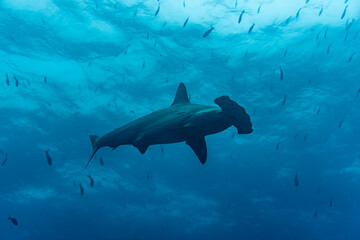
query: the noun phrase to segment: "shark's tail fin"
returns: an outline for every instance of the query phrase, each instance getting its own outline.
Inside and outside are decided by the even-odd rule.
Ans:
[[[215,103],[221,107],[223,113],[228,116],[232,119],[234,120],[234,125],[237,129],[239,134],[248,134],[252,132],[253,131],[252,126],[252,124],[249,116],[246,112],[244,108],[239,105],[239,104],[232,100],[227,96],[223,96],[214,100]]]
[[[90,136],[90,140],[93,148],[93,152],[85,167],[86,169],[89,164],[91,160],[99,148],[96,144],[97,141],[99,137],[95,135],[90,135],[89,138]]]

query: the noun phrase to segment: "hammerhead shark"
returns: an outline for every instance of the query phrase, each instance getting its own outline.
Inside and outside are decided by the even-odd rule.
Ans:
[[[210,106],[190,103],[185,85],[180,83],[177,90],[175,98],[171,106],[151,113],[135,120],[100,137],[94,135],[90,135],[93,152],[85,167],[87,167],[93,157],[98,150],[103,147],[110,147],[114,149],[121,145],[134,145],[143,155],[150,145],[184,142],[192,148],[203,165],[206,161],[207,157],[207,150],[205,136],[217,133],[223,131],[231,126],[235,126],[239,134],[250,134],[253,130],[250,118],[245,109],[227,96],[218,97],[213,101],[220,107],[214,106]]]

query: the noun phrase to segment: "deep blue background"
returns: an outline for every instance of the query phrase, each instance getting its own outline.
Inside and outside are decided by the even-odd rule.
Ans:
[[[360,92],[359,24],[360,4],[357,0],[309,0],[238,1],[230,0],[155,1],[57,0],[2,0],[0,8],[0,162],[8,155],[7,163],[0,169],[0,239],[242,239],[360,239]],[[151,146],[143,156],[133,146],[122,146],[113,151],[106,149],[100,150],[88,168],[83,168],[92,152],[88,134],[102,135],[136,118],[171,105],[179,82],[186,84],[193,103],[212,105],[216,97],[228,95],[244,107],[251,116],[255,132],[249,135],[237,135],[234,126],[223,132],[206,138],[208,146],[208,160],[203,166],[188,146],[183,143],[162,146]],[[44,154],[48,148],[54,164],[49,168]],[[20,222],[17,227],[7,220],[9,214]],[[96,184],[92,189],[87,174],[93,175]],[[207,38],[202,37],[211,25],[215,28]],[[300,186],[295,187],[294,178],[297,172]],[[81,197],[79,183],[84,187],[85,194]],[[247,31],[254,22],[255,26],[251,34]],[[99,164],[99,156],[105,161],[104,167]],[[19,80],[19,87],[15,86],[14,75]],[[241,23],[237,19],[245,9]],[[10,87],[6,83],[6,72],[10,80]],[[280,80],[280,66],[285,77]],[[340,19],[347,4],[346,16]],[[182,24],[190,17],[185,29]],[[160,12],[155,15],[160,3]]]

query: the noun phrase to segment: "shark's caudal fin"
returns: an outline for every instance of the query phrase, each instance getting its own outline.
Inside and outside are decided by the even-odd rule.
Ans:
[[[188,104],[190,103],[187,92],[185,85],[182,83],[180,83],[177,90],[175,98],[171,106],[181,105]]]
[[[89,164],[91,160],[99,148],[99,147],[96,146],[96,142],[99,137],[95,135],[90,135],[89,138],[90,136],[90,140],[93,148],[93,152],[85,167],[86,169]]]

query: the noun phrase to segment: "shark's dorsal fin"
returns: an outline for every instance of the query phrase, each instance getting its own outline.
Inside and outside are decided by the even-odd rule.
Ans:
[[[185,85],[182,83],[180,83],[178,88],[176,94],[175,98],[171,106],[171,107],[174,106],[179,105],[190,104],[190,103],[187,92]]]

